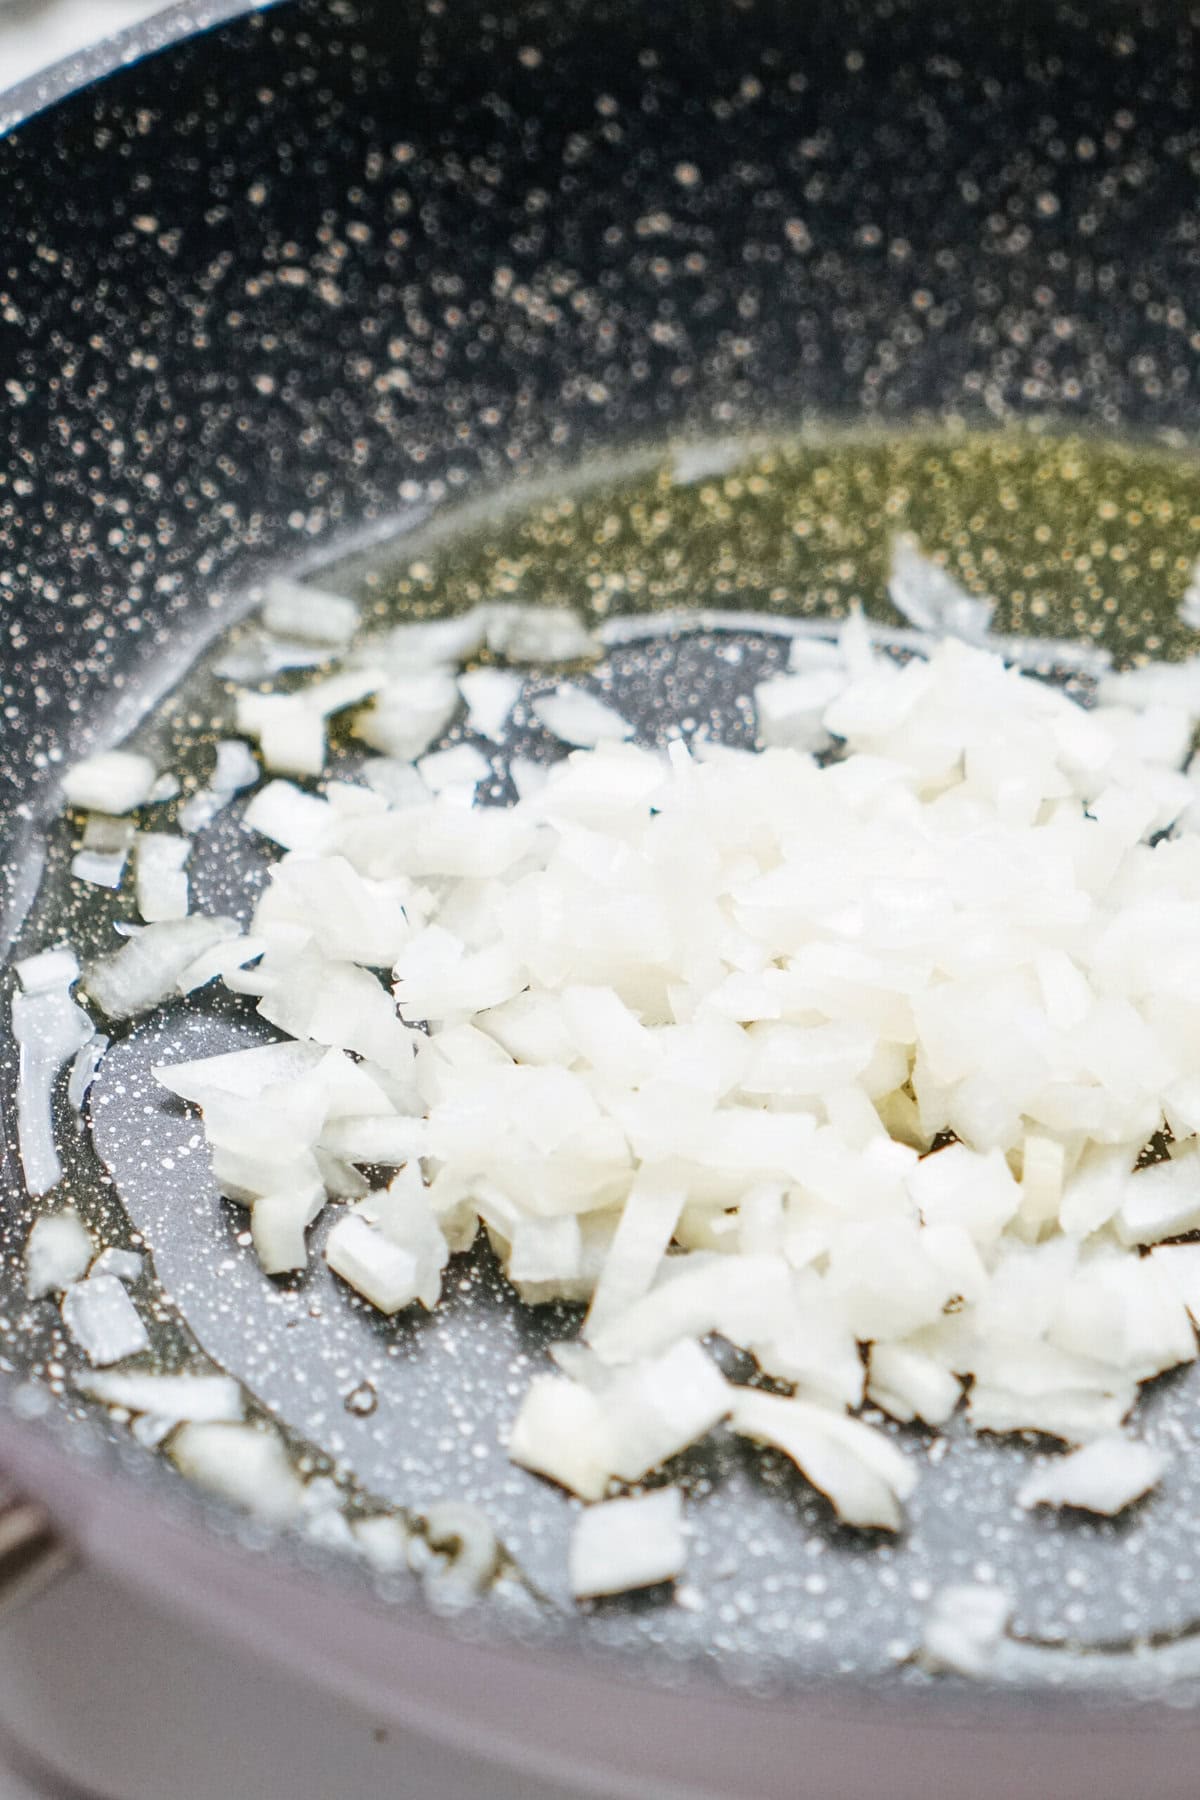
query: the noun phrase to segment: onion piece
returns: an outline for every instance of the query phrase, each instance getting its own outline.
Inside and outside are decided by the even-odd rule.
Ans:
[[[321,712],[308,704],[302,694],[268,695],[240,689],[237,700],[236,730],[258,742],[265,768],[283,775],[319,776],[324,769],[327,751],[325,718]]]
[[[129,853],[124,849],[111,852],[99,852],[83,849],[73,856],[70,866],[71,874],[74,879],[115,891],[121,886]]]
[[[1124,1197],[1115,1217],[1115,1229],[1122,1242],[1128,1245],[1151,1245],[1200,1228],[1200,1144],[1194,1139],[1181,1146],[1173,1146],[1170,1159],[1137,1171],[1129,1176]]]
[[[242,1389],[231,1376],[215,1374],[167,1374],[107,1371],[99,1373],[75,1375],[74,1384],[81,1393],[136,1414],[151,1415],[172,1425],[184,1422],[237,1422],[245,1416]]]
[[[683,1209],[687,1189],[667,1172],[643,1169],[633,1183],[597,1284],[583,1328],[583,1336],[591,1338],[650,1291]]]
[[[476,1505],[454,1500],[441,1500],[414,1516],[418,1524],[423,1524],[425,1541],[431,1549],[448,1555],[445,1563],[431,1565],[424,1578],[425,1593],[435,1610],[456,1609],[475,1600],[496,1575],[500,1559],[500,1546],[486,1514]]]
[[[988,642],[991,620],[996,604],[993,599],[972,597],[938,564],[924,555],[910,538],[899,536],[893,540],[888,592],[894,605],[910,623],[942,637],[952,635],[980,644]]]
[[[914,1468],[889,1440],[857,1420],[841,1417],[811,1403],[740,1388],[737,1392],[731,1422],[734,1431],[780,1450],[792,1460],[813,1486],[825,1494],[844,1524],[898,1532],[902,1523],[900,1502],[910,1494],[917,1480]]]
[[[843,669],[819,668],[801,673],[773,676],[754,688],[759,740],[765,746],[789,746],[800,751],[817,751],[829,746],[830,736],[823,723],[825,709],[847,684],[849,677]]]
[[[196,832],[206,828],[240,791],[256,783],[260,774],[259,764],[246,744],[239,739],[220,739],[215,746],[215,767],[208,786],[197,791],[179,808],[179,824],[184,832]]]
[[[274,1525],[283,1525],[296,1520],[305,1498],[303,1484],[292,1468],[283,1441],[273,1430],[237,1423],[192,1423],[184,1423],[171,1439],[168,1452],[178,1468],[189,1479]]]
[[[187,917],[189,897],[188,879],[184,867],[192,848],[191,839],[166,833],[141,833],[136,840],[136,900],[141,918],[147,923]]]
[[[35,994],[59,988],[69,989],[79,977],[80,967],[74,951],[69,946],[60,946],[17,961],[14,966],[22,991],[27,994]]]
[[[113,815],[124,815],[146,803],[158,773],[148,757],[132,752],[111,750],[94,754],[73,765],[62,777],[62,790],[68,806]]]
[[[1017,1491],[1018,1504],[1027,1509],[1039,1506],[1075,1508],[1107,1516],[1117,1515],[1157,1485],[1169,1462],[1161,1452],[1123,1436],[1102,1437],[1065,1456],[1047,1461],[1032,1473]]]
[[[186,995],[218,978],[231,988],[235,988],[237,974],[262,956],[268,947],[268,940],[261,937],[239,937],[218,941],[188,964],[181,973],[176,984],[179,992]]]
[[[319,1178],[307,1185],[255,1197],[251,1206],[251,1231],[255,1252],[265,1275],[277,1275],[305,1269],[308,1260],[305,1232],[317,1217],[325,1203],[324,1183]]]
[[[671,1486],[637,1498],[613,1500],[584,1510],[574,1530],[569,1549],[569,1576],[572,1593],[579,1599],[622,1593],[677,1579],[687,1563],[681,1490]]]
[[[950,1584],[934,1593],[925,1617],[920,1655],[923,1665],[932,1672],[951,1672],[979,1680],[989,1673],[1014,1608],[1011,1597],[1001,1589],[981,1584]]]
[[[32,1300],[67,1289],[86,1274],[94,1254],[94,1240],[74,1209],[68,1207],[57,1213],[42,1216],[35,1220],[26,1241],[24,1254],[27,1296]]]
[[[359,612],[354,602],[339,595],[281,576],[270,579],[261,612],[263,623],[269,632],[285,638],[295,638],[334,649],[344,649],[353,636],[358,624]]]
[[[142,1277],[145,1267],[145,1257],[137,1252],[108,1247],[97,1256],[91,1270],[93,1274],[113,1275],[127,1285],[135,1285]]]
[[[370,706],[357,715],[353,725],[354,734],[371,747],[401,761],[411,761],[422,756],[450,724],[460,707],[460,697],[454,677],[441,669],[426,673],[390,678],[375,695]]]
[[[576,1382],[547,1374],[535,1376],[525,1391],[521,1407],[510,1433],[507,1453],[514,1462],[561,1485],[586,1500],[598,1500],[606,1493],[611,1477],[612,1451],[608,1436],[609,1419],[600,1396]]]
[[[870,1347],[866,1393],[869,1400],[893,1418],[906,1423],[916,1419],[928,1425],[941,1425],[952,1415],[962,1397],[960,1381],[932,1357],[902,1345],[876,1343]]]
[[[76,1113],[81,1113],[87,1097],[109,1043],[108,1037],[102,1034],[94,1034],[77,1052],[73,1062],[67,1088],[68,1103]]]
[[[325,1259],[331,1269],[381,1313],[391,1316],[413,1303],[419,1297],[420,1273],[417,1255],[391,1242],[384,1232],[364,1217],[353,1214],[338,1221],[330,1232],[325,1247]]]
[[[1118,1385],[1115,1394],[1073,1389],[1050,1389],[1040,1394],[1024,1394],[977,1380],[971,1388],[967,1409],[974,1430],[1003,1434],[1032,1431],[1077,1445],[1115,1434],[1133,1405],[1136,1390],[1133,1383]]]
[[[351,1528],[355,1542],[365,1561],[379,1574],[393,1575],[403,1573],[408,1567],[409,1532],[405,1521],[397,1515],[380,1513],[354,1521]]]
[[[443,669],[469,660],[483,648],[491,609],[485,606],[477,606],[459,615],[429,620],[408,620],[392,626],[386,633],[370,638],[358,653],[384,667],[395,677]]]
[[[461,743],[452,747],[421,757],[416,765],[421,778],[432,794],[439,794],[456,789],[466,789],[472,794],[479,781],[489,778],[492,772],[489,760],[473,745]]]
[[[734,1392],[696,1342],[685,1340],[658,1358],[644,1360],[589,1386],[551,1376],[537,1377],[528,1390],[510,1434],[509,1455],[513,1460],[556,1481],[589,1500],[601,1497],[613,1477],[633,1482],[704,1437],[736,1405]]]
[[[506,725],[523,690],[523,683],[520,677],[503,670],[492,668],[480,668],[461,674],[458,678],[458,689],[467,709],[466,725],[472,731],[496,743],[504,742]]]
[[[442,1273],[449,1259],[449,1246],[434,1211],[429,1191],[424,1183],[418,1166],[414,1161],[398,1173],[386,1189],[372,1191],[354,1211],[380,1230],[389,1242],[412,1254],[416,1262],[416,1296],[425,1308],[432,1311],[441,1297]]]
[[[550,693],[537,695],[530,703],[530,709],[551,735],[572,746],[592,748],[604,741],[629,739],[633,734],[633,727],[616,711],[587,690],[571,684],[561,684]]]
[[[622,1370],[601,1394],[612,1446],[612,1473],[626,1481],[635,1481],[704,1437],[738,1405],[737,1391],[729,1388],[710,1359],[695,1341],[687,1340],[677,1344],[661,1356]]]
[[[62,1065],[90,1041],[95,1032],[91,1020],[70,995],[68,988],[39,987],[13,996],[11,1012],[12,1032],[19,1048],[17,1111],[19,1151],[27,1190],[34,1198],[50,1189],[61,1179],[62,1169],[55,1144],[51,1106],[53,1084]]]
[[[564,607],[494,603],[487,610],[486,640],[489,651],[511,663],[543,663],[576,662],[594,658],[598,649],[596,640],[576,614]]]
[[[119,1279],[112,1275],[94,1274],[69,1286],[64,1293],[61,1304],[63,1322],[90,1362],[102,1366],[122,1361],[149,1348],[150,1340],[140,1317]]]
[[[305,793],[290,782],[276,780],[268,783],[250,802],[243,817],[245,827],[269,838],[289,850],[314,849],[322,842],[336,820],[334,810],[327,801]]]
[[[182,972],[212,945],[239,935],[237,922],[228,918],[195,916],[148,925],[137,937],[129,939],[121,950],[90,965],[83,979],[88,993],[110,1020],[119,1021],[136,1016],[175,994]]]

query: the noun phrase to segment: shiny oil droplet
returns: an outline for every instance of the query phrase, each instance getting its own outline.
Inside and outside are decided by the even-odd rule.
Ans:
[[[370,1382],[364,1381],[348,1393],[344,1399],[344,1405],[347,1411],[357,1416],[366,1417],[374,1413],[378,1403],[378,1396],[374,1387]]]

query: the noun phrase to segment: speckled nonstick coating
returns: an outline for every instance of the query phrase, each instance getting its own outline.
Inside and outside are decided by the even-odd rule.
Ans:
[[[301,0],[177,46],[63,100],[1,142],[0,631],[7,633],[0,712],[3,890],[10,931],[18,930],[36,880],[55,762],[145,713],[268,566],[303,565],[514,480],[667,435],[833,420],[1064,423],[1191,444],[1200,325],[1191,312],[1200,239],[1196,19],[1178,8],[906,4],[530,4],[512,7]],[[506,1464],[495,1430],[567,1313],[523,1317],[485,1256],[456,1271],[443,1315],[385,1323],[337,1293],[318,1259],[306,1284],[278,1287],[261,1278],[200,1166],[176,1154],[196,1128],[146,1078],[160,1052],[241,1041],[247,1016],[217,1006],[211,1015],[156,1018],[109,1054],[94,1100],[99,1144],[169,1293],[201,1342],[295,1430],[384,1498],[416,1506],[447,1493],[479,1500],[542,1593],[551,1635],[673,1667],[734,1666],[761,1683],[831,1677],[923,1682],[906,1664],[925,1597],[946,1580],[1000,1578],[1015,1592],[1017,1637],[1095,1654],[1013,1652],[1006,1673],[1017,1684],[1128,1680],[1130,1638],[1178,1639],[1163,1664],[1189,1676],[1188,1633],[1200,1617],[1200,1433],[1193,1376],[1165,1379],[1140,1404],[1145,1432],[1178,1452],[1160,1497],[1115,1525],[1023,1518],[1011,1500],[1031,1448],[946,1433],[895,1545],[833,1528],[826,1506],[771,1456],[719,1438],[680,1468],[694,1496],[693,1611],[652,1596],[568,1617],[561,1573],[570,1502]],[[10,1136],[4,1168],[1,1403],[35,1413],[29,1380],[64,1350],[49,1321],[21,1296],[19,1254],[30,1217]],[[688,643],[615,654],[614,690],[648,730],[666,669],[726,707],[779,642],[752,636],[737,674]],[[166,1494],[175,1477],[101,1420],[64,1423],[56,1399],[45,1425]],[[203,848],[214,892],[251,850],[231,824]],[[367,1376],[378,1398],[370,1414],[344,1404]],[[12,1056],[5,1055],[3,1101],[11,1122]]]

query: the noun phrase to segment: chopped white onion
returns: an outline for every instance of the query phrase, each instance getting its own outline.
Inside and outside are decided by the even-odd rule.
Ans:
[[[1105,677],[1092,710],[1010,663],[1103,669],[1103,654],[994,636],[991,612],[909,542],[894,545],[890,592],[909,626],[882,632],[856,607],[841,626],[795,626],[788,669],[756,687],[761,754],[676,740],[665,753],[630,745],[631,726],[589,686],[567,682],[531,700],[531,716],[575,753],[550,767],[514,761],[517,807],[472,806],[493,765],[472,742],[428,751],[466,704],[466,729],[498,742],[524,685],[510,669],[454,670],[482,648],[510,663],[591,660],[598,643],[570,609],[489,603],[456,620],[403,624],[349,653],[339,671],[293,694],[240,693],[238,728],[260,739],[267,765],[313,776],[324,768],[326,717],[367,700],[353,730],[383,756],[321,798],[273,780],[246,807],[245,825],[282,847],[245,939],[228,920],[160,919],[88,973],[88,991],[116,1018],[216,976],[295,1042],[158,1071],[163,1084],[202,1108],[217,1186],[250,1210],[251,1237],[269,1273],[303,1268],[306,1230],[327,1198],[349,1201],[326,1240],[332,1270],[381,1312],[437,1305],[446,1261],[483,1227],[523,1299],[591,1302],[584,1333],[527,1392],[510,1432],[512,1460],[593,1502],[655,1470],[721,1423],[788,1456],[850,1526],[897,1531],[916,1467],[891,1436],[846,1415],[868,1399],[898,1420],[944,1424],[964,1395],[976,1431],[1038,1431],[1089,1448],[1040,1472],[1027,1504],[1046,1503],[1082,1468],[1081,1492],[1117,1499],[1148,1453],[1116,1437],[1141,1383],[1196,1356],[1200,1260],[1167,1240],[1200,1228],[1200,1084],[1187,971],[1200,964],[1197,779],[1179,773],[1200,708],[1200,662]],[[353,628],[352,609],[307,589],[278,589],[267,622],[338,649]],[[994,1597],[932,1628],[928,1661],[975,1667],[1006,1616]],[[700,1346],[718,1332],[792,1395],[729,1386]],[[256,778],[258,765],[241,744],[219,761],[208,800]],[[45,985],[46,1026],[68,1037],[71,971],[64,964]],[[1135,1168],[1165,1117],[1175,1138],[1167,1162]],[[341,1542],[353,1537],[336,1493],[327,1509],[306,1500]],[[355,1164],[400,1170],[387,1190],[370,1191]],[[209,931],[185,956],[167,930]],[[48,1110],[28,1154],[46,1163]],[[59,1064],[42,1055],[42,1101]]]
[[[390,1317],[417,1300],[420,1276],[417,1256],[414,1252],[391,1242],[383,1231],[361,1216],[352,1215],[337,1221],[326,1242],[325,1257],[331,1269],[380,1312]]]
[[[169,1454],[182,1473],[194,1482],[271,1523],[281,1525],[292,1522],[300,1512],[304,1497],[304,1485],[292,1468],[283,1440],[271,1429],[236,1423],[192,1423],[184,1423],[170,1441]]]
[[[285,577],[275,577],[268,584],[266,597],[262,609],[262,620],[268,631],[284,638],[295,638],[333,649],[343,649],[353,636],[358,624],[358,608],[351,600]]]
[[[39,1217],[32,1226],[25,1245],[26,1292],[31,1300],[67,1289],[86,1274],[94,1254],[94,1241],[73,1208],[65,1208],[60,1212]]]
[[[183,972],[210,946],[239,934],[236,922],[228,918],[195,916],[148,925],[139,935],[128,940],[121,950],[90,965],[83,979],[88,993],[109,1019],[120,1021],[138,1015],[174,995]]]
[[[143,833],[138,836],[136,848],[136,897],[139,915],[146,923],[183,918],[188,914],[189,894],[188,880],[184,867],[192,848],[190,839],[166,833]]]
[[[67,1091],[68,1103],[77,1113],[81,1113],[87,1097],[109,1043],[108,1037],[102,1034],[94,1034],[77,1052],[72,1065]]]
[[[145,1266],[145,1258],[137,1252],[108,1247],[97,1256],[92,1266],[92,1273],[112,1275],[128,1285],[135,1285],[142,1277]]]
[[[522,664],[576,662],[593,658],[597,651],[596,641],[578,616],[565,607],[496,603],[488,608],[486,639],[488,650],[511,663]]]
[[[244,814],[244,825],[290,850],[313,848],[320,844],[335,821],[334,810],[327,801],[306,793],[290,782],[275,780],[268,783],[250,802]]]
[[[91,1040],[95,1032],[90,1018],[70,996],[69,987],[41,985],[48,973],[34,976],[34,988],[14,995],[11,1008],[12,1031],[19,1049],[17,1115],[19,1148],[26,1188],[34,1198],[55,1186],[63,1174],[54,1139],[51,1101],[53,1086],[61,1067]],[[65,962],[57,964],[58,975],[74,980]]]
[[[59,988],[68,990],[79,977],[80,971],[78,960],[73,950],[64,945],[17,961],[14,967],[23,992],[27,994],[35,994]]]
[[[157,772],[149,758],[133,752],[111,750],[92,755],[68,769],[62,777],[63,796],[71,807],[115,815],[126,814],[145,804],[154,785]]]
[[[391,758],[408,761],[421,757],[450,724],[460,706],[458,687],[452,675],[439,668],[428,672],[390,677],[376,694],[370,705],[356,717],[352,730],[362,741]]]
[[[114,1275],[94,1274],[69,1286],[63,1296],[61,1307],[64,1324],[93,1365],[102,1366],[122,1361],[149,1348],[149,1337],[138,1313],[120,1280]]]
[[[149,1415],[173,1425],[184,1422],[237,1422],[244,1417],[244,1402],[240,1385],[228,1375],[201,1375],[106,1371],[100,1373],[76,1375],[75,1386],[88,1396],[136,1414]]]
[[[633,1499],[618,1499],[587,1508],[576,1523],[569,1549],[569,1575],[572,1593],[578,1599],[623,1593],[675,1580],[685,1568],[687,1551],[683,1528],[682,1493],[671,1486]]]
[[[111,852],[99,852],[83,849],[72,856],[71,873],[74,879],[115,891],[121,887],[129,852],[124,849]]]
[[[365,1561],[379,1574],[392,1575],[406,1571],[408,1564],[409,1531],[403,1519],[393,1514],[376,1514],[355,1521],[351,1528],[354,1539]]]
[[[458,676],[458,689],[467,708],[466,723],[469,729],[496,743],[503,743],[506,726],[523,689],[522,678],[507,671],[494,668],[479,668]]]
[[[839,1518],[850,1525],[895,1531],[901,1529],[901,1502],[910,1494],[917,1480],[914,1468],[889,1439],[864,1424],[810,1403],[749,1390],[737,1390],[732,1419],[734,1431],[780,1450],[793,1461],[810,1482],[828,1497]]]
[[[455,788],[464,788],[473,791],[477,783],[491,775],[491,763],[476,747],[466,743],[461,743],[450,748],[421,757],[416,765],[421,778],[430,792],[436,795]]]
[[[979,1680],[989,1673],[1013,1610],[1012,1598],[1000,1588],[981,1584],[950,1584],[938,1590],[930,1602],[924,1623],[920,1660],[933,1672],[951,1672]]]
[[[531,703],[531,710],[546,730],[563,742],[578,747],[591,748],[604,741],[629,739],[633,734],[633,728],[619,713],[587,690],[571,684],[561,684],[551,692],[536,696]]]
[[[615,1375],[607,1372],[590,1386],[552,1376],[534,1378],[511,1430],[508,1453],[513,1460],[589,1499],[600,1498],[613,1478],[632,1482],[699,1441],[737,1406],[737,1391],[730,1389],[699,1345],[685,1339],[660,1356],[634,1364]]]
[[[287,671],[317,668],[331,656],[329,647],[288,639],[281,639],[261,630],[246,633],[225,649],[213,664],[213,673],[219,679],[239,684],[262,682]],[[199,825],[191,824],[188,829],[198,829]]]
[[[273,1193],[256,1196],[251,1204],[251,1230],[254,1249],[264,1273],[274,1275],[301,1270],[307,1266],[306,1231],[320,1213],[325,1201],[325,1187],[318,1174],[312,1182]]]
[[[215,746],[216,763],[209,785],[193,794],[179,810],[179,823],[184,832],[197,832],[207,827],[241,790],[255,784],[260,774],[259,765],[246,744],[239,739],[221,739]]]
[[[1040,1506],[1076,1508],[1104,1515],[1116,1515],[1157,1485],[1169,1461],[1161,1452],[1123,1436],[1101,1438],[1064,1456],[1047,1461],[1029,1476],[1018,1491],[1018,1503],[1025,1508]]]

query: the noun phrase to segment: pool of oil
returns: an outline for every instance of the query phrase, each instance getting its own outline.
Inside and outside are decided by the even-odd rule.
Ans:
[[[697,606],[767,612],[793,618],[842,617],[855,600],[882,620],[896,619],[885,594],[893,535],[909,532],[972,593],[996,598],[998,630],[1076,638],[1106,646],[1119,660],[1188,655],[1197,641],[1176,614],[1200,549],[1200,460],[1190,454],[1092,439],[998,432],[953,435],[843,433],[756,445],[718,444],[631,459],[611,473],[576,475],[569,484],[545,484],[535,497],[446,517],[410,543],[344,565],[381,614],[457,610],[489,598],[571,603],[593,620]]]
[[[900,623],[886,596],[892,538],[907,531],[972,593],[994,596],[998,631],[1084,639],[1125,660],[1189,656],[1200,646],[1178,611],[1200,549],[1200,460],[1074,438],[996,436],[859,436],[656,451],[435,520],[417,533],[329,563],[313,577],[362,601],[365,633],[400,617],[442,615],[494,598],[573,605],[592,622],[707,609],[746,616],[746,629],[629,636],[578,677],[612,699],[649,743],[697,733],[752,744],[754,681],[787,664],[788,621],[842,618],[855,602],[883,622]],[[154,1085],[150,1064],[260,1040],[251,1003],[208,992],[116,1033],[93,1092],[94,1139],[64,1122],[68,1175],[54,1202],[70,1197],[109,1241],[149,1245],[156,1270],[137,1295],[160,1359],[174,1366],[201,1348],[283,1423],[307,1463],[398,1507],[420,1507],[448,1493],[482,1504],[549,1603],[566,1605],[563,1571],[574,1503],[508,1464],[499,1431],[550,1342],[575,1328],[573,1308],[523,1309],[484,1250],[456,1260],[438,1314],[385,1321],[335,1283],[319,1256],[325,1223],[314,1228],[311,1272],[280,1283],[257,1270],[240,1212],[215,1194],[193,1121]],[[675,1656],[738,1655],[796,1674],[892,1669],[911,1649],[922,1606],[935,1585],[999,1569],[1017,1597],[1016,1631],[1041,1643],[1103,1646],[1190,1633],[1200,1615],[1190,1571],[1200,1567],[1200,1414],[1191,1377],[1167,1377],[1141,1400],[1138,1429],[1176,1453],[1161,1494],[1117,1521],[1053,1523],[1016,1514],[1012,1503],[1031,1445],[975,1439],[959,1422],[942,1435],[890,1426],[932,1464],[897,1544],[838,1530],[824,1503],[770,1453],[723,1439],[693,1452],[672,1471],[689,1493],[695,1521],[688,1610],[659,1596],[597,1610],[588,1626],[613,1651],[667,1644]],[[85,957],[115,947],[114,925],[136,918],[130,882],[113,894],[70,879],[77,821],[62,818],[51,831],[45,879],[20,949],[68,938]],[[227,642],[205,655],[133,739],[181,776],[184,798],[208,777],[214,740],[232,730],[233,688],[213,672]],[[269,860],[233,806],[197,838],[191,865],[193,908],[247,917]],[[452,725],[443,742],[473,741],[492,758],[483,803],[511,799],[510,759],[564,755],[522,703],[499,749]],[[77,1356],[48,1304],[28,1311],[31,1358],[58,1387]],[[329,774],[351,777],[362,759],[345,730],[336,736]],[[526,671],[526,702],[559,672]],[[171,829],[179,802],[155,809],[154,826]]]

